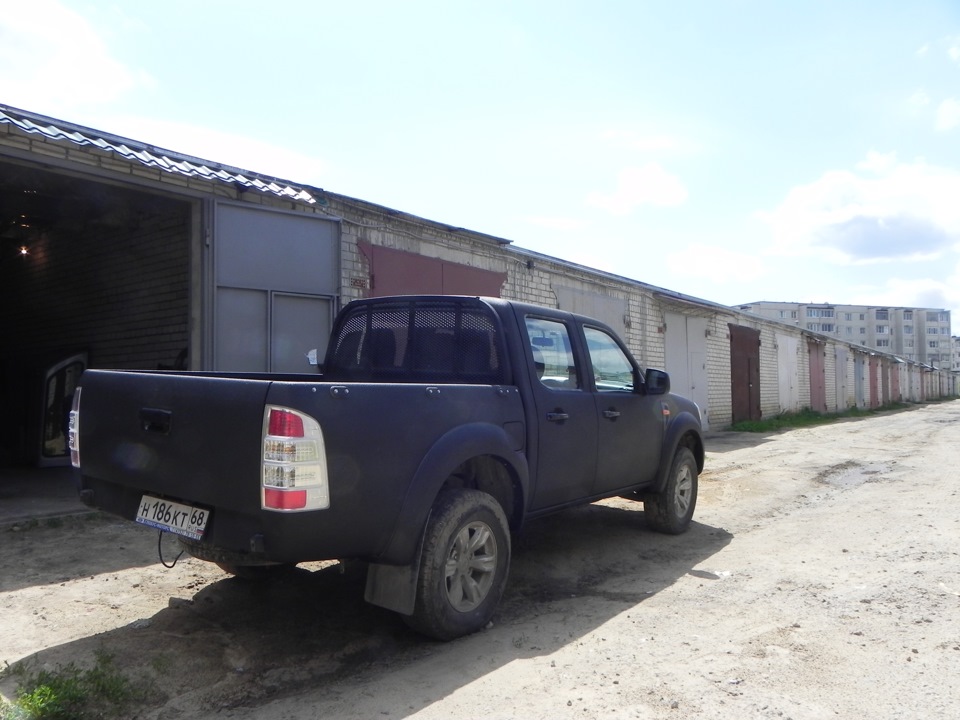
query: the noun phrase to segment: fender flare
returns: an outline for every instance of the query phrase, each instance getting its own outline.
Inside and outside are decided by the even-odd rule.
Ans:
[[[668,474],[682,438],[692,431],[696,438],[696,446],[692,448],[697,464],[698,472],[702,472],[704,464],[704,450],[700,422],[695,416],[688,412],[682,412],[675,417],[668,427],[662,446],[663,451],[656,479],[649,492],[658,493],[663,490],[667,482]]]
[[[409,485],[390,537],[376,561],[389,564],[408,564],[419,560],[416,555],[434,501],[442,486],[458,466],[473,458],[484,456],[496,457],[506,464],[521,487],[521,502],[525,505],[528,494],[529,472],[523,448],[501,427],[491,423],[471,423],[453,428],[438,439],[423,458]],[[523,506],[515,509],[522,515]]]

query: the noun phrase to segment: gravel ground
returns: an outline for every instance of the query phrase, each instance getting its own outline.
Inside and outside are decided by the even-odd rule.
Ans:
[[[158,535],[142,527],[97,515],[0,533],[0,664],[28,659],[37,667],[90,663],[104,649],[131,675],[150,683],[153,692],[134,714],[144,718],[273,718],[287,720],[323,718],[794,718],[956,718],[960,696],[960,402],[954,401],[771,435],[721,433],[710,436],[695,523],[687,534],[673,538],[648,531],[639,505],[617,498],[531,523],[516,540],[508,590],[490,629],[444,645],[416,637],[391,613],[362,603],[363,577],[334,563],[303,566],[263,585],[226,577],[214,566],[184,557],[170,570],[157,563]],[[168,563],[177,553],[172,540],[158,543]],[[15,681],[7,676],[0,690],[11,697]]]

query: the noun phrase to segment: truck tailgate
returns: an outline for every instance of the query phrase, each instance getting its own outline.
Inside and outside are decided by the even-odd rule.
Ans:
[[[83,375],[80,429],[81,475],[139,491],[185,499],[191,502],[249,512],[260,509],[259,477],[264,398],[270,385],[268,381],[177,374],[89,370]]]

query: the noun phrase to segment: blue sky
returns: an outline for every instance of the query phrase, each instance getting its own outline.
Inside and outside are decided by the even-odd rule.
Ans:
[[[513,240],[516,245],[724,304],[769,300],[947,308],[960,323],[960,1],[787,0],[533,2],[461,1],[193,1],[0,0],[0,102],[186,153],[320,187],[442,222]]]

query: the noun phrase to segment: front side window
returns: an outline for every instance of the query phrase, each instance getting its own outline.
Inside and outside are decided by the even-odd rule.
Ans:
[[[538,378],[543,385],[555,389],[577,389],[581,387],[567,327],[561,322],[528,316],[525,320],[526,328],[530,344],[529,349]]]
[[[597,389],[602,392],[619,391],[632,391],[634,387],[634,368],[625,353],[611,336],[600,329],[584,327],[584,332],[590,357]]]

